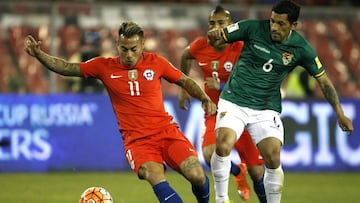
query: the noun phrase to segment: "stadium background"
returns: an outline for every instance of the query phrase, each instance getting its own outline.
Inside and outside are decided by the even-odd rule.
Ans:
[[[118,27],[122,21],[130,20],[135,21],[144,26],[146,33],[146,50],[154,51],[166,57],[179,68],[182,49],[195,38],[206,34],[208,14],[218,3],[205,1],[163,2],[138,1],[134,2],[98,1],[5,1],[0,3],[1,8],[0,23],[0,85],[0,140],[2,144],[0,148],[0,172],[21,172],[77,170],[129,170],[121,146],[122,141],[117,129],[116,122],[106,94],[98,81],[87,79],[64,78],[48,71],[39,63],[23,51],[23,40],[26,35],[31,34],[43,42],[43,49],[52,54],[74,61],[86,60],[96,55],[109,56],[116,55],[115,44]],[[286,136],[282,159],[285,169],[296,171],[360,171],[360,141],[357,128],[351,138],[339,131],[334,114],[324,99],[313,79],[306,75],[301,68],[297,68],[288,78],[283,87],[284,103],[283,119],[285,124]],[[355,128],[359,126],[360,92],[360,8],[348,1],[333,1],[328,5],[317,5],[315,0],[312,5],[308,1],[303,6],[298,30],[307,37],[317,51],[340,95],[346,112],[354,121]],[[195,102],[187,112],[180,110],[177,106],[176,96],[180,88],[163,81],[163,89],[166,107],[201,154],[199,135],[203,124],[202,111],[199,104]],[[248,1],[228,2],[221,4],[232,12],[234,20],[249,18],[269,18],[271,1],[252,3]],[[201,83],[201,74],[194,68],[189,74]],[[94,156],[103,162],[94,165],[86,155]],[[326,0],[317,2],[325,4]]]
[[[103,186],[111,192],[116,202],[157,202],[146,182],[139,181],[130,170],[123,154],[122,141],[117,129],[115,118],[106,94],[96,81],[63,78],[47,71],[35,60],[31,58],[22,50],[24,37],[31,34],[43,41],[43,48],[50,53],[74,61],[79,61],[98,54],[105,56],[115,55],[114,43],[119,24],[125,20],[133,20],[143,25],[146,31],[146,49],[163,55],[179,67],[181,50],[193,39],[206,33],[208,12],[219,2],[226,8],[232,11],[234,20],[246,18],[268,18],[273,0],[236,0],[218,1],[214,0],[124,1],[96,0],[53,1],[4,1],[0,2],[0,179],[3,187],[0,193],[0,200],[4,202],[76,202],[81,192],[87,187],[95,184]],[[299,68],[290,75],[283,88],[284,100],[285,147],[282,153],[282,161],[286,174],[286,183],[283,196],[284,202],[355,202],[359,199],[358,188],[360,165],[359,117],[360,113],[360,14],[359,1],[313,0],[298,0],[303,5],[298,29],[313,44],[337,89],[346,112],[354,121],[355,130],[352,137],[347,137],[339,129],[330,106],[326,103],[314,81]],[[177,107],[178,87],[168,84],[164,81],[165,106],[197,148],[201,159],[199,134],[203,125],[200,104],[196,101],[186,113]],[[187,183],[176,174],[169,173],[169,180],[184,198],[185,202],[193,202]],[[191,75],[201,84],[201,75],[193,69]],[[230,194],[235,200],[236,192],[234,184],[230,184]],[[248,202],[257,202],[254,194]]]

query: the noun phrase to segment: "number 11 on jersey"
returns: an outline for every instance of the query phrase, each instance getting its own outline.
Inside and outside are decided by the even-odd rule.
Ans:
[[[130,93],[131,96],[140,96],[139,83],[138,81],[128,81]]]

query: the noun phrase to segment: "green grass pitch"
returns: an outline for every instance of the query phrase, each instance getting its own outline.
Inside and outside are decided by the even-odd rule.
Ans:
[[[150,186],[146,181],[138,180],[134,173],[130,172],[56,172],[52,173],[0,173],[0,181],[1,185],[0,194],[0,202],[17,203],[77,203],[80,195],[88,186],[101,186],[107,189],[113,197],[115,203],[154,203],[158,202]],[[359,190],[360,182],[360,173],[303,173],[285,172],[285,183],[283,191],[282,202],[289,203],[348,203],[359,202],[360,196]],[[190,185],[183,177],[176,173],[169,171],[167,174],[168,180],[183,199],[185,203],[196,203],[191,191]],[[243,202],[237,195],[235,185],[232,178],[230,179],[229,196],[236,202]],[[211,203],[214,203],[214,194],[211,174],[208,174],[211,182]],[[250,199],[246,203],[253,203],[257,202],[256,196],[252,190]],[[249,184],[251,181],[248,176]]]

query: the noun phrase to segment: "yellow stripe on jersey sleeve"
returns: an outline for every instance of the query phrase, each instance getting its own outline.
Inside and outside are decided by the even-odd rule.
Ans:
[[[317,63],[317,67],[319,70],[322,66],[322,65],[318,57],[316,55],[315,59],[316,65]]]
[[[228,41],[227,37],[225,33],[224,29],[221,29],[221,32],[223,37],[225,41]]]
[[[315,75],[313,76],[316,78],[317,78],[325,74],[325,70],[324,69]]]

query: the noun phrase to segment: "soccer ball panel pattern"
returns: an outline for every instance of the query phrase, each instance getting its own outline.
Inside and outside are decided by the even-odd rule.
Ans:
[[[109,192],[105,189],[101,187],[89,187],[81,194],[80,198],[79,203],[113,203],[112,197],[111,196]]]

